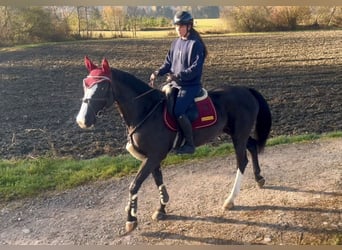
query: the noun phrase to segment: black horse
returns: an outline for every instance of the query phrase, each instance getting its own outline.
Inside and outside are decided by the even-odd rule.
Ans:
[[[137,227],[137,193],[144,181],[151,173],[159,190],[160,198],[160,206],[153,215],[153,219],[163,219],[166,214],[165,207],[169,199],[161,170],[161,162],[173,148],[177,132],[170,129],[166,126],[164,121],[165,95],[162,91],[152,87],[127,72],[110,68],[107,60],[103,59],[101,67],[95,65],[85,56],[85,64],[89,74],[83,81],[84,89],[84,96],[81,107],[76,119],[78,124],[82,128],[89,128],[95,124],[98,112],[102,112],[105,107],[110,107],[115,101],[127,127],[129,138],[126,148],[132,155],[142,161],[139,169],[129,188],[129,202],[126,208],[127,215],[126,230],[128,233]],[[240,190],[240,186],[244,172],[248,162],[246,148],[251,153],[254,175],[259,187],[263,186],[265,182],[264,178],[260,175],[260,169],[258,161],[258,153],[262,151],[270,132],[271,124],[271,115],[269,107],[262,95],[254,89],[240,86],[224,86],[207,92],[216,109],[217,121],[213,125],[193,130],[195,146],[199,146],[214,138],[223,132],[230,135],[235,149],[237,164],[236,178],[230,194],[223,204],[223,209],[231,209],[234,205],[234,201]]]

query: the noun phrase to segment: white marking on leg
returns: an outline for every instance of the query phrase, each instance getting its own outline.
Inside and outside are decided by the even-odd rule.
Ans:
[[[225,201],[223,207],[225,209],[229,209],[233,208],[234,204],[234,201],[238,194],[239,194],[242,180],[243,179],[243,175],[240,170],[241,169],[237,169],[237,171],[235,181],[231,192],[229,196]]]
[[[130,214],[131,212],[131,216],[136,217],[137,213],[136,209],[136,205],[135,207],[131,207]],[[135,203],[135,206],[137,201],[138,196],[139,195],[135,194],[133,196],[132,194],[131,201],[131,202]]]
[[[160,196],[160,201],[162,205],[166,205],[168,202],[169,198],[167,193],[165,184],[163,184],[159,186]],[[165,195],[168,197],[163,196]]]
[[[88,107],[89,107],[88,103],[82,102],[82,104],[79,112],[76,118],[76,121],[79,126],[84,129],[85,127],[86,129],[86,120],[85,122],[86,115],[88,111]],[[95,85],[90,88],[84,88],[84,96],[82,100],[90,99],[94,94],[97,88],[97,85]]]
[[[136,217],[137,211],[137,202],[138,194],[133,194],[135,195],[130,195],[129,197],[129,201],[127,206],[125,207],[125,211],[130,213],[131,216]]]

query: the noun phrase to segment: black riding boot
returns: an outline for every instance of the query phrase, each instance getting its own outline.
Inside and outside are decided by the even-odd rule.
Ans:
[[[179,117],[178,116],[177,120],[181,130],[183,133],[185,140],[185,144],[176,151],[177,154],[193,154],[195,151],[195,147],[193,142],[192,127],[191,123],[187,116],[183,115]]]

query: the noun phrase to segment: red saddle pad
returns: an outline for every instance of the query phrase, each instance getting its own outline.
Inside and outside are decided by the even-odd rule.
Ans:
[[[207,127],[215,124],[217,120],[217,114],[214,106],[210,97],[208,96],[204,99],[202,99],[196,102],[199,114],[198,118],[192,122],[192,127],[193,129],[197,129]],[[177,131],[177,122],[174,117],[171,116],[167,111],[166,105],[165,104],[164,113],[164,121],[168,128],[174,131]]]

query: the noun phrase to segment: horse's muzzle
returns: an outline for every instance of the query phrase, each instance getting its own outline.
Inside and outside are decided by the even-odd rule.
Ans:
[[[81,119],[78,117],[77,116],[76,121],[80,128],[85,129],[90,129],[94,127],[94,125],[95,124],[87,125],[84,119]]]

